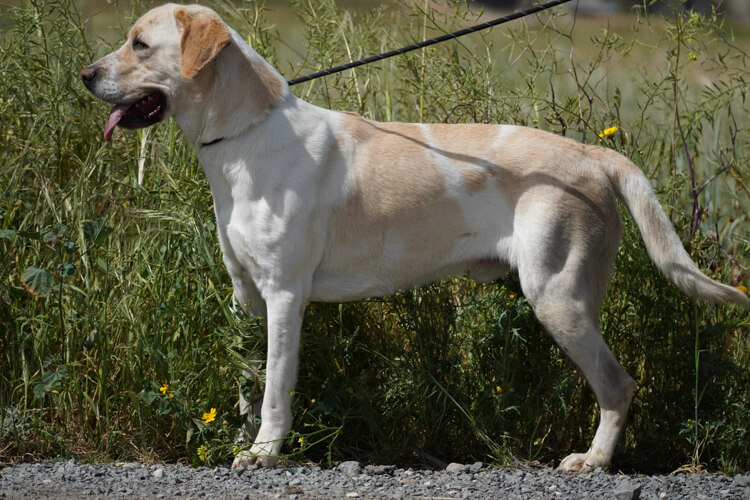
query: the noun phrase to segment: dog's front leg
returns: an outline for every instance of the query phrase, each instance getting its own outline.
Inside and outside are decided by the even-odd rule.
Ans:
[[[257,467],[272,467],[278,460],[283,442],[292,425],[291,401],[297,371],[301,324],[306,301],[303,294],[283,291],[267,296],[268,346],[265,389],[261,413],[261,425],[253,445],[249,451],[239,452],[233,463],[233,468]]]

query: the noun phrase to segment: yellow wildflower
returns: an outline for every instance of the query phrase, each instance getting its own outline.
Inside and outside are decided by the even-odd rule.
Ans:
[[[298,440],[300,447],[304,447],[305,443],[305,441],[304,436],[300,436]]]
[[[689,51],[689,59],[694,61],[695,60],[697,59],[697,55],[691,51],[690,53]]]
[[[217,413],[216,408],[211,408],[211,409],[208,413],[204,413],[202,417],[202,420],[206,423],[210,423],[214,421],[216,417]]]
[[[598,134],[600,138],[606,137],[610,137],[616,133],[619,129],[619,127],[617,126],[613,126],[605,129]]]
[[[516,297],[516,295],[511,293],[509,296],[510,301],[511,300],[514,300]]]
[[[496,393],[500,394],[502,391],[502,387],[498,385],[495,390]]]
[[[743,285],[738,285],[740,286],[735,287],[744,293],[747,294],[748,292],[748,288]]]
[[[162,394],[165,394],[167,391],[169,387],[169,385],[167,384],[163,384],[159,389]]]
[[[174,393],[170,392],[168,396],[169,396],[170,399],[174,398]]]
[[[209,456],[208,451],[205,445],[201,445],[198,449],[197,452],[198,457],[202,462],[206,462],[208,460]]]
[[[237,445],[235,445],[232,450],[233,456],[237,456],[238,454],[241,450],[239,446]]]

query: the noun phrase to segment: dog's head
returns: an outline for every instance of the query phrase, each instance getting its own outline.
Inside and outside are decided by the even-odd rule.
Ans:
[[[98,98],[115,105],[112,109],[105,128],[104,138],[110,141],[115,126],[134,129],[150,126],[178,113],[194,108],[205,100],[216,76],[216,69],[209,69],[220,53],[233,43],[232,32],[215,12],[210,9],[196,5],[187,6],[168,4],[151,10],[139,19],[128,33],[126,42],[116,51],[104,57],[80,72],[87,89]],[[246,76],[244,84],[250,88],[253,79]],[[252,51],[248,47],[237,52],[249,57],[245,52]]]

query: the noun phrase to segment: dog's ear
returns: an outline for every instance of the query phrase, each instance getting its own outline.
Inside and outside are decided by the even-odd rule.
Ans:
[[[202,9],[198,10],[188,7],[180,7],[175,10],[176,19],[183,27],[180,45],[181,49],[181,74],[188,78],[193,78],[208,64],[216,58],[220,51],[231,43],[231,35],[225,24],[217,15],[210,11]]]

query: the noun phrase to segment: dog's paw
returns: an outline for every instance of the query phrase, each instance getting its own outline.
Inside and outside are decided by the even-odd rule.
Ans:
[[[270,468],[275,466],[279,458],[280,444],[271,443],[257,443],[252,446],[250,450],[241,451],[236,456],[232,465],[232,469],[247,469]]]
[[[559,470],[566,471],[584,471],[582,472],[590,471],[598,467],[602,467],[608,465],[607,463],[599,463],[592,457],[590,453],[575,453],[568,456],[564,459],[562,461],[558,467]]]
[[[273,468],[278,461],[278,457],[254,455],[251,451],[242,451],[236,456],[232,464],[232,469],[248,469]]]

